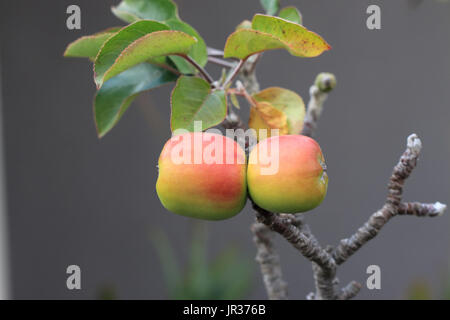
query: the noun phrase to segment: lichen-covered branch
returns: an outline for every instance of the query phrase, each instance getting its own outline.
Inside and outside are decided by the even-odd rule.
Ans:
[[[274,235],[268,228],[267,226],[261,223],[256,222],[250,227],[254,235],[253,239],[257,248],[256,260],[260,265],[261,272],[263,276],[264,283],[269,299],[274,300],[284,300],[288,298],[287,283],[283,280],[279,256],[274,249],[272,240]]]
[[[320,73],[316,78],[315,83],[311,86],[309,91],[310,95],[310,99],[308,103],[302,133],[304,135],[311,137],[313,136],[317,127],[318,121],[323,109],[323,105],[328,96],[329,92],[336,86],[336,79],[334,75],[329,73]]]
[[[287,287],[282,278],[282,274],[278,256],[274,249],[272,241],[272,231],[278,233],[306,258],[312,262],[316,292],[308,294],[307,299],[321,300],[332,299],[346,300],[355,297],[362,287],[358,282],[353,281],[341,289],[336,288],[339,282],[336,276],[337,268],[366,243],[377,235],[385,224],[393,217],[397,215],[408,215],[422,217],[435,217],[443,214],[447,206],[438,202],[434,203],[402,202],[402,194],[405,181],[414,169],[422,146],[420,139],[413,133],[408,137],[406,149],[394,169],[389,181],[386,201],[382,208],[373,214],[365,224],[350,238],[342,240],[336,248],[330,247],[322,248],[300,216],[289,214],[275,213],[265,210],[252,201],[253,207],[256,213],[257,222],[251,228],[257,248],[257,259],[259,263],[268,295],[270,299],[287,299]],[[310,89],[310,99],[304,120],[303,135],[313,136],[329,92],[336,86],[336,80],[333,74],[322,73],[317,76],[314,84]],[[252,94],[260,90],[255,74],[255,65],[259,56],[255,56],[241,65],[240,76],[246,91]],[[243,126],[236,114],[231,114],[236,119],[227,119],[226,123],[234,127]]]
[[[299,218],[293,215],[279,214],[270,212],[260,207],[253,202],[252,203],[254,210],[255,208],[257,220],[265,225],[273,231],[278,233],[282,236],[296,249],[305,257],[309,260],[313,262],[314,277],[316,289],[316,293],[314,294],[314,298],[319,300],[328,299],[337,299],[337,295],[335,291],[335,283],[336,265],[333,258],[328,251],[322,248],[315,237],[310,231],[308,226]]]
[[[353,235],[349,238],[341,240],[333,254],[335,261],[339,265],[346,261],[352,255],[366,243],[377,235],[385,224],[393,217],[397,215],[409,215],[434,217],[442,214],[447,207],[439,202],[433,204],[411,203],[402,203],[402,194],[405,181],[409,176],[417,164],[417,160],[422,146],[420,139],[414,133],[408,137],[406,149],[393,171],[388,184],[388,193],[386,202],[382,208],[373,214],[365,224]]]
[[[249,57],[245,63],[240,71],[240,79],[242,80],[244,87],[249,94],[253,94],[259,91],[260,89],[259,83],[256,77],[256,65],[259,60],[261,56],[261,53]]]
[[[339,296],[338,297],[339,300],[347,300],[351,299],[357,295],[362,287],[358,282],[354,281],[352,281],[346,286],[342,288]]]
[[[440,216],[443,214],[447,207],[446,205],[439,202],[431,203],[408,202],[406,203],[401,203],[396,214],[401,215],[410,215],[420,217],[431,217]]]
[[[331,255],[322,248],[314,237],[310,236],[310,234],[301,232],[301,230],[293,224],[291,220],[280,215],[266,210],[253,203],[253,207],[256,212],[257,220],[267,226],[272,230],[280,234],[305,257],[319,265],[322,268],[331,271],[335,269],[335,264]]]

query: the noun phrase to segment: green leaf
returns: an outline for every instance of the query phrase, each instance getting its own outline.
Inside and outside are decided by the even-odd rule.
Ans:
[[[174,18],[178,18],[177,8],[174,2],[170,0],[124,0],[117,6],[111,8],[112,12],[119,18],[126,22],[131,23],[136,21],[140,19],[144,19],[160,21],[165,21]]]
[[[281,111],[287,116],[288,134],[298,134],[302,131],[305,114],[305,105],[302,98],[296,93],[290,90],[282,88],[276,87],[271,87],[263,90],[253,95],[253,98],[258,102],[267,102],[277,109]]]
[[[188,24],[182,21],[174,19],[172,19],[165,22],[171,29],[187,33],[189,35],[197,39],[197,43],[193,45],[188,54],[194,60],[202,67],[206,65],[208,57],[207,52],[207,47],[205,42],[201,36],[197,32],[197,31]],[[178,69],[181,73],[193,74],[197,72],[195,68],[183,58],[175,56],[170,56],[171,59],[175,64]]]
[[[104,82],[110,79],[124,71],[138,64],[158,57],[172,55],[187,55],[192,45],[196,43],[196,39],[183,32],[168,30],[156,31],[142,37],[135,41],[122,51],[114,63],[104,74],[101,82]]]
[[[262,6],[268,15],[275,15],[276,13],[279,9],[280,5],[280,1],[278,0],[260,0],[260,2]]]
[[[209,84],[203,79],[196,77],[181,76],[178,80],[176,85],[172,93],[171,102],[172,107],[171,122],[172,131],[179,129],[185,129],[190,131],[194,131],[194,121],[202,121],[202,126],[201,130],[205,130],[222,122],[226,115],[227,108],[225,92],[222,90],[213,90]]]
[[[184,32],[192,36],[197,39],[197,43],[193,45],[188,55],[202,67],[206,65],[207,61],[207,48],[205,42],[195,29],[188,24],[184,22],[179,18],[176,4],[170,0],[123,0],[118,6],[112,9],[114,14],[127,22],[133,22],[142,19],[156,20],[169,26],[171,30],[175,30]],[[187,74],[193,74],[198,71],[190,64],[182,58],[174,56],[170,57],[180,72]]]
[[[331,48],[325,40],[315,33],[308,30],[302,26],[279,18],[258,14],[253,18],[252,25],[253,30],[247,29],[241,29],[231,34],[227,40],[224,51],[224,58],[234,57],[240,59],[245,59],[251,55],[263,51],[277,49],[285,49],[293,55],[301,57],[314,57],[320,55],[322,52]]]
[[[95,72],[95,81],[98,86],[101,86],[106,71],[113,65],[124,49],[125,49],[136,40],[147,34],[157,31],[168,30],[169,27],[159,22],[147,20],[141,20],[127,26],[108,39],[100,50],[95,60],[94,70]]]
[[[298,24],[302,24],[302,16],[298,9],[294,7],[285,7],[280,11],[278,15],[279,17],[284,19]]]
[[[96,95],[94,102],[94,113],[98,136],[102,137],[114,127],[127,109],[138,93],[145,91],[176,80],[177,76],[164,68],[146,63],[143,63],[125,71],[117,76],[104,83]]]
[[[121,28],[115,27],[106,30],[89,36],[84,36],[76,40],[68,45],[64,53],[64,57],[76,57],[89,58],[93,60],[97,55],[104,42]]]

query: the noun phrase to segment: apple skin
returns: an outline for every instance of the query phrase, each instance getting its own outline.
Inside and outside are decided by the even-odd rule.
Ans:
[[[221,220],[233,217],[242,210],[245,205],[247,197],[246,174],[246,158],[244,150],[234,141],[222,135],[204,132],[206,133],[195,133],[201,140],[195,147],[203,153],[208,146],[217,141],[223,145],[223,163],[205,163],[204,157],[194,163],[194,133],[187,133],[172,137],[165,145],[158,161],[159,173],[156,188],[158,196],[163,206],[168,210],[177,214],[189,217],[208,220]],[[190,156],[191,164],[182,163],[178,164],[173,158],[174,148],[179,148],[183,142],[183,151]],[[226,157],[233,155],[233,163],[226,163]]]
[[[319,145],[316,141],[306,136],[300,135],[283,135],[268,138],[260,142],[251,152],[249,158],[249,163],[247,171],[247,180],[249,193],[253,201],[262,208],[273,212],[284,213],[296,213],[308,211],[318,206],[323,200],[327,192],[328,178],[324,158]],[[262,144],[270,146],[271,139],[279,139],[279,163],[278,170],[275,174],[269,175],[261,175],[261,168],[268,167],[268,165],[263,165],[259,159],[258,153],[261,148]],[[270,147],[268,153],[269,157],[273,156]]]

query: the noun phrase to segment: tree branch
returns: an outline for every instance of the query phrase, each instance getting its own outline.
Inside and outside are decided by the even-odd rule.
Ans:
[[[223,87],[225,87],[230,83],[232,83],[235,78],[239,73],[246,60],[244,59],[245,60],[240,60],[236,66],[231,70],[223,84]]]
[[[402,203],[402,194],[405,181],[409,176],[417,164],[417,160],[422,146],[420,139],[414,133],[408,137],[406,149],[393,171],[388,184],[388,193],[386,202],[382,208],[373,214],[365,224],[353,235],[349,238],[341,240],[333,254],[335,261],[339,265],[346,261],[352,255],[366,243],[377,235],[385,224],[393,217],[397,215],[409,215],[434,217],[435,216],[442,215],[447,206],[438,202],[433,204],[411,203]]]
[[[217,49],[209,47],[207,47],[207,52],[208,56],[217,57],[222,58],[224,54],[224,51]]]
[[[213,56],[209,56],[208,59],[208,61],[217,65],[228,68],[233,68],[237,65],[236,64],[235,62],[230,62]]]
[[[348,284],[348,285],[341,289],[340,295],[338,296],[339,300],[347,300],[351,299],[357,295],[362,287],[358,282],[354,281],[353,281]]]
[[[307,107],[302,134],[310,137],[314,135],[315,131],[317,128],[317,124],[323,109],[323,105],[328,96],[329,92],[336,86],[336,80],[334,75],[329,73],[322,73],[317,76],[314,84],[310,88],[310,99]]]
[[[295,248],[304,256],[317,264],[322,268],[331,272],[335,270],[335,264],[332,256],[325,251],[318,243],[316,239],[309,232],[307,233],[301,232],[301,230],[293,224],[291,220],[280,215],[266,210],[260,207],[253,202],[251,203],[256,212],[257,220],[267,226],[272,230],[280,234]]]
[[[306,299],[325,300],[338,299],[345,300],[350,299],[357,295],[361,288],[360,284],[354,281],[338,291],[335,287],[339,282],[336,276],[337,268],[366,243],[377,235],[383,226],[395,215],[411,215],[421,217],[435,217],[443,214],[447,206],[438,202],[434,203],[402,202],[402,195],[404,183],[415,167],[422,145],[417,135],[413,134],[407,138],[407,148],[394,168],[388,184],[388,194],[384,206],[372,215],[366,223],[350,238],[342,240],[335,249],[331,247],[323,248],[300,217],[290,214],[281,214],[270,212],[260,207],[250,199],[256,214],[257,222],[251,228],[257,248],[257,260],[260,264],[266,290],[270,299],[287,299],[286,283],[282,280],[282,276],[279,258],[273,247],[271,231],[277,232],[307,259],[311,261],[312,265],[316,291],[308,295]],[[327,73],[322,73],[317,76],[314,84],[310,89],[310,99],[304,121],[303,135],[311,136],[315,133],[319,119],[323,109],[323,104],[329,93],[337,84],[334,75]],[[232,81],[239,71],[243,80],[245,89],[252,94],[260,89],[254,72],[256,60],[247,62],[243,61],[231,72],[225,83]],[[238,117],[235,115],[234,126],[242,125]]]
[[[336,249],[329,247],[323,249],[308,227],[298,216],[273,213],[261,208],[252,201],[252,205],[256,212],[257,220],[273,231],[278,233],[305,257],[312,262],[316,292],[308,294],[307,299],[314,299],[318,300],[327,299],[350,299],[357,295],[361,288],[360,284],[353,281],[340,290],[336,290],[336,286],[339,282],[336,276],[337,267],[343,263],[362,246],[378,234],[382,227],[395,215],[411,215],[421,217],[435,217],[443,214],[447,206],[438,202],[429,204],[414,202],[402,202],[402,195],[404,183],[415,167],[422,145],[417,135],[413,134],[408,137],[406,149],[394,169],[389,181],[386,202],[382,208],[371,216],[366,224],[362,227],[350,238],[342,240]],[[332,74],[319,74],[310,90],[311,95],[302,134],[310,136],[314,134],[323,108],[323,104],[328,94],[336,85],[336,80]],[[260,265],[265,279],[277,279],[277,277],[266,276],[265,266]],[[270,295],[270,285],[274,282],[267,281],[266,286]],[[256,242],[258,247],[258,251],[262,250],[260,242]],[[271,270],[278,265],[274,265]]]
[[[256,262],[259,262],[265,286],[269,299],[274,300],[284,300],[288,298],[287,286],[286,282],[282,279],[282,274],[279,255],[276,252],[273,247],[273,233],[263,224],[256,222],[250,227],[254,235],[253,239],[257,248]]]
[[[246,62],[243,66],[240,72],[240,79],[242,80],[245,90],[251,94],[253,94],[259,91],[260,89],[259,83],[256,76],[256,65],[260,58],[262,54],[260,53],[249,57]]]
[[[410,202],[408,203],[401,203],[398,209],[397,215],[411,215],[419,217],[433,217],[438,216],[442,216],[447,207],[446,205],[439,202],[426,204],[417,202]]]

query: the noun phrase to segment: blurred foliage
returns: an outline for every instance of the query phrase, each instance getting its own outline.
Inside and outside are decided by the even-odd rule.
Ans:
[[[436,293],[433,292],[431,284],[427,280],[421,279],[417,279],[413,281],[407,290],[406,297],[409,300],[431,300],[435,299],[442,300],[450,300],[450,277],[447,276],[446,280],[442,281],[442,288]]]
[[[172,246],[167,235],[161,230],[156,230],[153,234],[152,239],[153,245],[157,253],[161,266],[167,289],[169,299],[208,299],[212,300],[243,299],[248,295],[251,285],[252,274],[251,271],[251,262],[248,258],[241,255],[236,247],[229,247],[219,253],[209,262],[207,255],[207,231],[206,224],[197,221],[193,226],[193,232],[191,241],[186,251],[188,260],[184,269],[180,264],[176,257],[175,251]]]
[[[410,300],[430,300],[432,299],[432,295],[430,286],[426,281],[422,280],[415,280],[409,287],[407,291],[407,299]]]
[[[117,295],[115,287],[112,285],[102,285],[98,290],[97,298],[100,300],[115,300],[117,299]]]

